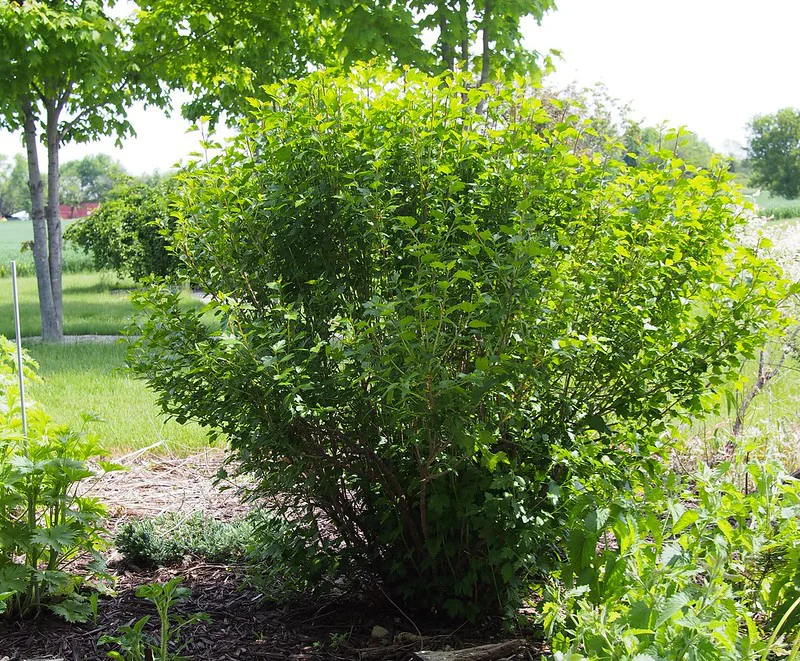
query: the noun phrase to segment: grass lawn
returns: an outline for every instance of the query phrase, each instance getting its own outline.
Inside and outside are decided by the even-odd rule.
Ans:
[[[64,273],[63,312],[64,331],[65,335],[82,335],[86,334],[109,335],[119,334],[127,325],[135,310],[129,299],[127,290],[135,286],[132,281],[121,280],[111,273]],[[18,277],[22,337],[41,335],[41,331],[36,280],[34,276]],[[0,278],[0,334],[10,338],[14,338],[14,329],[11,278]],[[186,305],[200,307],[202,303],[186,294]]]
[[[31,221],[9,221],[0,223],[0,276],[7,276],[10,272],[10,262],[15,259],[18,263],[18,274],[23,275],[30,275],[34,274],[33,265],[33,253],[29,250],[21,251],[22,244],[33,240],[33,230]],[[64,272],[77,272],[92,270],[92,261],[90,256],[68,243],[64,243],[62,255]],[[76,220],[64,220],[61,225],[65,231]]]
[[[106,421],[93,427],[112,454],[118,455],[160,443],[155,452],[185,455],[208,447],[207,433],[198,425],[193,423],[182,425],[161,415],[153,394],[142,381],[133,378],[124,371],[125,346],[118,343],[49,344],[33,343],[25,347],[39,365],[39,373],[44,381],[31,386],[31,396],[41,403],[49,415],[58,422],[73,425],[81,425],[81,413],[94,413]]]
[[[757,205],[762,208],[773,208],[794,207],[800,205],[800,200],[792,200],[771,194],[770,192],[763,190],[754,198]]]
[[[133,378],[124,371],[124,346],[117,343],[81,343],[49,344],[26,342],[27,351],[39,362],[43,383],[32,385],[31,394],[57,422],[75,425],[81,424],[81,413],[94,413],[106,421],[96,427],[107,448],[116,455],[158,444],[155,452],[184,455],[208,447],[207,433],[197,424],[180,425],[161,414],[153,394],[142,381]],[[115,335],[125,328],[135,311],[126,291],[135,284],[108,273],[64,273],[64,330],[67,335],[82,334]],[[23,337],[39,335],[41,331],[35,276],[19,277],[21,329]],[[0,278],[0,334],[14,338],[11,278]],[[186,294],[186,305],[199,307],[203,304]]]

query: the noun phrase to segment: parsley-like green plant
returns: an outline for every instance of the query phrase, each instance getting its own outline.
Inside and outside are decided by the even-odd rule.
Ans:
[[[39,612],[43,606],[71,621],[82,621],[91,618],[94,602],[79,591],[83,585],[104,587],[106,575],[101,550],[105,547],[102,537],[105,509],[98,500],[85,494],[85,481],[100,475],[89,463],[103,471],[116,470],[119,466],[99,460],[105,454],[95,435],[54,424],[36,404],[27,407],[28,434],[23,434],[19,393],[13,344],[0,336],[0,610],[14,616],[25,616]],[[80,556],[89,557],[88,574],[79,575],[70,570],[70,563]],[[26,378],[35,379],[35,363],[27,358],[24,367]]]
[[[226,434],[242,469],[255,475],[258,492],[304,516],[310,550],[339,556],[339,568],[375,572],[394,601],[464,617],[514,610],[532,572],[543,568],[562,542],[560,487],[585,447],[603,447],[622,485],[651,458],[666,420],[705,410],[716,390],[782,321],[778,306],[787,293],[779,268],[733,240],[741,201],[724,167],[698,171],[665,149],[632,167],[612,157],[622,149],[601,135],[589,142],[580,136],[596,129],[557,101],[544,106],[522,79],[500,89],[475,88],[459,74],[433,78],[413,71],[388,73],[365,66],[346,78],[328,70],[268,90],[230,148],[186,169],[176,197],[174,246],[184,278],[209,293],[216,325],[197,311],[183,311],[169,286],[151,288],[136,299],[145,311],[129,361],[155,390],[164,409],[181,420],[193,418]],[[586,144],[608,145],[595,154]]]

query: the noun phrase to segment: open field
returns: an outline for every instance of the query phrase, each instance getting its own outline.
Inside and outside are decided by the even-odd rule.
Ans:
[[[767,191],[762,190],[758,195],[754,197],[755,203],[762,208],[779,208],[792,207],[800,205],[800,201],[796,200],[791,200],[778,196],[774,195]]]
[[[125,345],[118,343],[94,343],[57,345],[36,343],[26,347],[29,353],[39,364],[43,382],[32,385],[31,394],[57,422],[73,425],[81,425],[81,413],[97,414],[105,422],[93,426],[108,450],[117,455],[161,443],[155,452],[183,455],[208,448],[207,434],[199,425],[191,423],[183,425],[167,419],[160,412],[155,401],[155,396],[142,381],[133,378],[124,371]]]
[[[135,311],[129,297],[129,290],[136,286],[133,281],[120,279],[112,273],[94,273],[64,274],[63,302],[64,306],[64,334],[69,335],[117,335],[126,327]],[[21,336],[27,337],[41,334],[36,280],[33,275],[18,278],[21,322]],[[0,334],[10,338],[14,338],[14,332],[11,279],[0,279]],[[185,300],[187,306],[202,306],[201,302],[193,298],[187,293]]]
[[[779,196],[775,196],[765,190],[756,195],[750,194],[747,198],[753,200],[763,216],[776,218],[774,222],[781,222],[788,219],[795,219],[800,218],[800,200],[790,200]]]
[[[33,253],[29,250],[21,250],[23,244],[33,240],[33,231],[31,221],[7,221],[0,223],[0,277],[6,277],[10,272],[10,262],[16,259],[19,275],[33,275]],[[66,242],[63,249],[63,269],[65,273],[92,270],[92,261],[88,254]],[[68,228],[76,220],[63,220],[62,224],[64,229]]]

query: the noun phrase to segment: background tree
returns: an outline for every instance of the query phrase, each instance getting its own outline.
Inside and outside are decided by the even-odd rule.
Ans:
[[[410,2],[375,0],[318,0],[292,3],[281,0],[231,0],[195,2],[188,0],[143,0],[137,4],[146,11],[138,21],[135,30],[155,53],[164,53],[164,79],[170,87],[186,89],[194,98],[183,108],[186,116],[194,120],[206,115],[216,120],[225,112],[235,115],[247,114],[251,107],[247,98],[258,96],[260,87],[287,77],[303,77],[310,66],[333,65],[349,67],[355,62],[376,58],[390,64],[411,66],[430,73],[452,70],[463,60],[479,84],[495,76],[538,72],[542,63],[538,53],[523,48],[520,25],[525,16],[540,20],[548,10],[556,9],[554,0],[414,0]],[[426,32],[435,38],[422,39]]]
[[[773,193],[791,199],[800,197],[800,111],[790,108],[784,108],[773,114],[753,117],[748,127],[749,131],[747,151],[749,164],[752,169],[751,183],[756,186],[761,185]]]
[[[123,166],[117,161],[105,154],[87,156],[81,159],[69,161],[63,164],[60,169],[61,178],[69,177],[77,179],[79,194],[79,202],[101,202],[108,198],[110,191],[117,185],[129,178]]]
[[[538,23],[548,10],[556,9],[554,0],[415,0],[412,4],[423,18],[419,19],[419,26],[438,32],[436,47],[439,58],[439,69],[453,70],[459,61],[466,62],[469,68],[477,78],[478,84],[484,84],[497,74],[504,76],[515,73],[533,74],[537,72],[540,64],[538,52],[523,48],[520,26],[523,17],[533,17]]]
[[[73,217],[74,209],[84,201],[84,194],[81,185],[80,177],[76,174],[72,173],[64,175],[62,171],[59,180],[60,189],[59,194],[59,204],[66,205],[72,209],[69,217]]]
[[[62,231],[59,213],[59,149],[64,142],[90,140],[100,135],[112,134],[121,137],[133,133],[125,110],[134,99],[141,98],[153,103],[166,103],[166,96],[155,80],[143,74],[141,64],[130,57],[128,31],[125,23],[114,19],[107,12],[109,4],[99,0],[55,1],[27,0],[20,2],[0,0],[0,75],[4,83],[4,92],[0,101],[0,122],[6,129],[22,131],[26,149],[34,238],[33,250],[44,339],[57,340],[62,337]],[[47,148],[47,188],[46,193],[38,151],[39,137]]]
[[[27,176],[25,160],[21,154],[15,154],[11,159],[0,154],[0,216],[5,216],[20,211],[31,212],[31,200],[27,184]]]

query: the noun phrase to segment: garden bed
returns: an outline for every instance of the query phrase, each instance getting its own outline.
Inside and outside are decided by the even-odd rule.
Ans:
[[[242,586],[242,568],[218,565],[194,564],[185,567],[147,572],[120,571],[118,597],[101,600],[97,622],[71,625],[51,615],[14,625],[0,624],[1,649],[12,661],[48,657],[70,660],[101,659],[112,647],[97,644],[100,637],[155,611],[147,602],[134,596],[135,587],[143,583],[168,580],[176,575],[183,576],[185,586],[192,588],[192,597],[177,610],[184,614],[205,611],[211,618],[210,623],[201,623],[192,629],[187,654],[197,661],[218,661],[256,659],[338,659],[402,661],[415,659],[415,653],[422,649],[459,649],[483,644],[497,639],[497,632],[490,629],[471,629],[432,621],[411,623],[389,604],[381,606],[365,594],[345,594],[317,599],[310,597],[285,605],[264,604],[260,592]],[[539,658],[542,652],[534,646],[526,646],[505,659],[517,661]],[[389,632],[389,638],[376,639],[372,634],[375,625]]]
[[[155,610],[148,602],[134,595],[138,585],[167,581],[178,575],[192,592],[191,598],[176,608],[177,614],[207,613],[212,620],[192,627],[186,654],[197,661],[260,659],[317,659],[410,660],[421,649],[457,649],[484,644],[503,637],[498,628],[473,628],[427,619],[411,619],[385,599],[376,586],[320,598],[308,596],[287,604],[268,603],[259,591],[247,585],[243,566],[211,564],[186,557],[180,567],[147,570],[128,564],[113,550],[109,556],[117,585],[117,596],[100,599],[97,621],[73,625],[45,611],[36,619],[13,623],[0,621],[0,661],[5,654],[10,661],[37,659],[91,660],[103,658],[112,647],[99,644],[100,636],[116,634],[120,626],[129,625],[148,613],[155,621]],[[237,497],[237,483],[220,492],[213,480],[225,456],[220,451],[208,451],[185,458],[173,459],[132,455],[119,459],[129,470],[105,475],[89,491],[100,496],[109,509],[108,529],[113,532],[130,519],[152,517],[169,512],[190,514],[198,512],[227,521],[248,511]],[[540,651],[532,645],[504,658],[518,660],[540,658]],[[388,633],[379,639],[372,635],[376,625]]]

